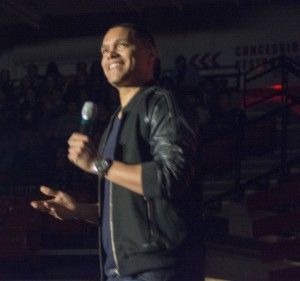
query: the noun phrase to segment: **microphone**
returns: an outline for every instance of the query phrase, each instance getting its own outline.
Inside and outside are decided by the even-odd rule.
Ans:
[[[93,125],[95,119],[97,115],[97,105],[94,103],[90,101],[86,101],[83,106],[82,108],[81,115],[80,127],[79,129],[80,133],[87,135],[89,135],[92,133]]]

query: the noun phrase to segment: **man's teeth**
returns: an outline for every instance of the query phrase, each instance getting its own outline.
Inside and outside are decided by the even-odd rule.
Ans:
[[[110,64],[109,67],[110,70],[114,69],[120,66],[120,63],[112,63],[114,64]]]

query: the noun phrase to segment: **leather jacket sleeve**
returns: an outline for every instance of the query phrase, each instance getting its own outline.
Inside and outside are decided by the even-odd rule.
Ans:
[[[160,93],[153,95],[148,107],[147,118],[149,122],[149,138],[150,150],[153,160],[148,162],[142,163],[142,180],[145,197],[165,197],[171,199],[179,198],[185,193],[186,189],[189,185],[194,173],[196,152],[197,150],[197,138],[195,132],[184,117],[170,93]]]

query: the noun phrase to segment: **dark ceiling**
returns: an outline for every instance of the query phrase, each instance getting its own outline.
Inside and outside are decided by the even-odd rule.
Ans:
[[[149,29],[155,32],[169,32],[175,30],[190,30],[194,28],[209,28],[215,26],[221,26],[232,25],[238,21],[240,14],[240,9],[250,4],[258,5],[263,3],[267,4],[271,2],[281,2],[274,0],[146,0],[53,0],[0,0],[0,48],[6,48],[12,45],[39,41],[51,38],[77,36],[99,35],[110,25],[119,22],[132,21],[141,22],[147,25]]]

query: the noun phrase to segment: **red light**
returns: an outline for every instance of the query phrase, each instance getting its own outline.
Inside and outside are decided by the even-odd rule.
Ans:
[[[272,89],[278,91],[282,90],[282,88],[283,88],[281,84],[273,84],[273,85],[269,87]]]

